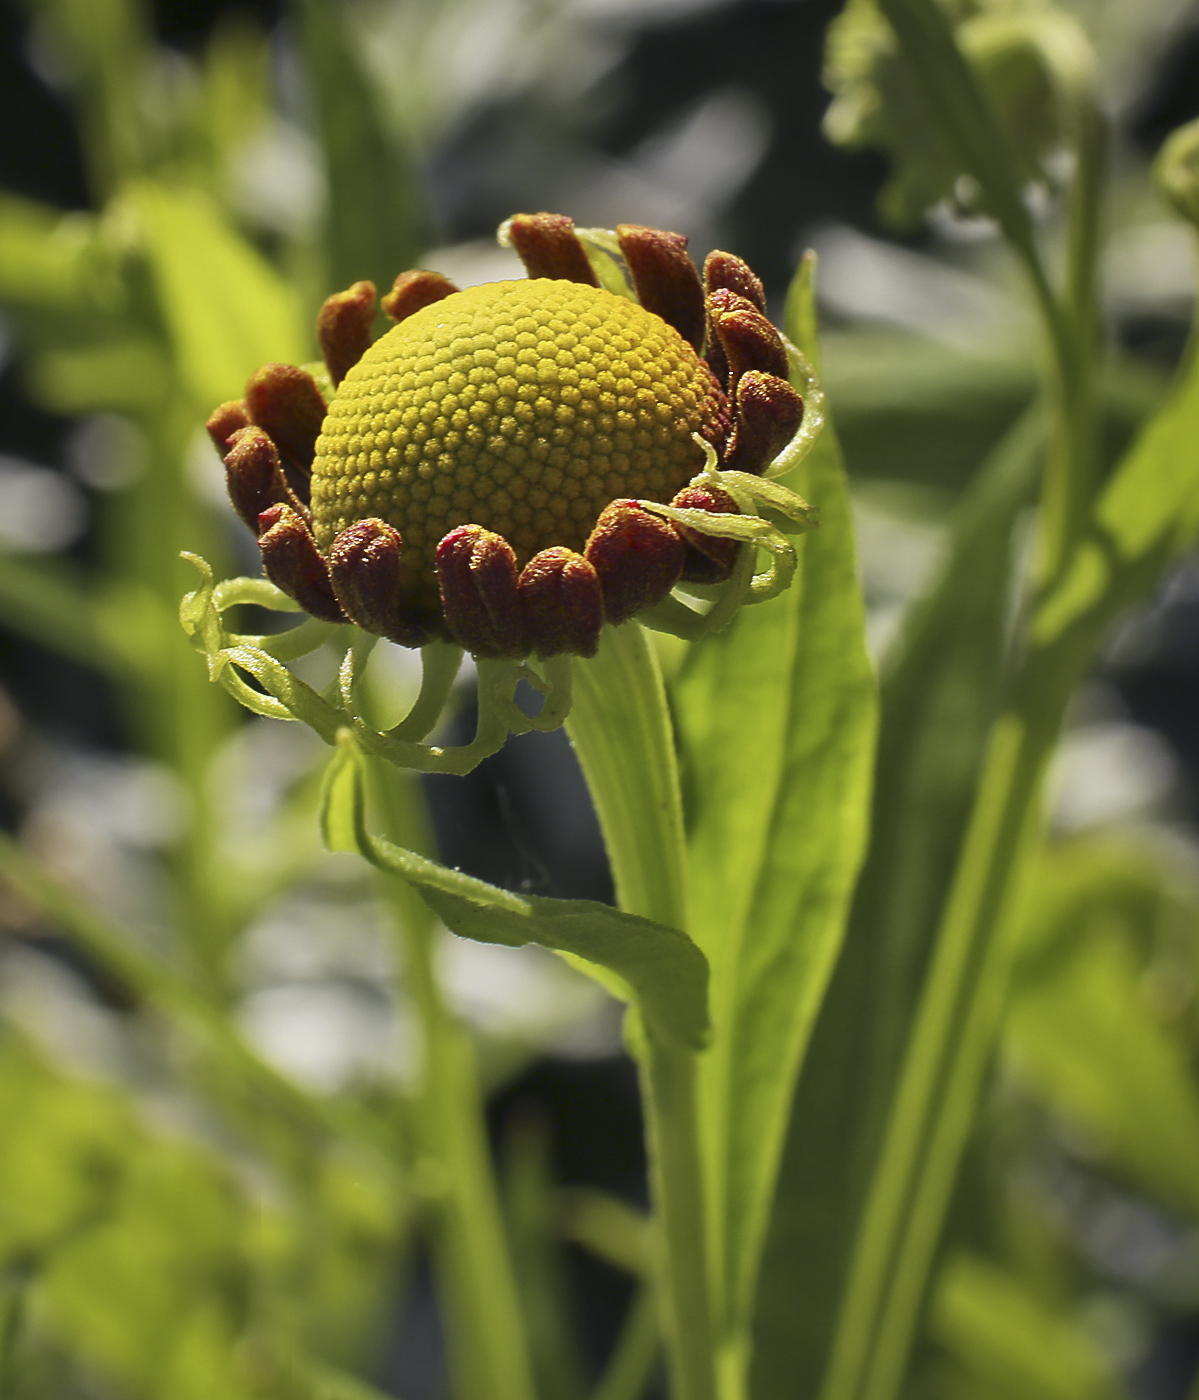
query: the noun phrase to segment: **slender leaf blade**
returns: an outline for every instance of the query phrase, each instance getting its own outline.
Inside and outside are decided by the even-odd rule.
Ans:
[[[729,629],[696,648],[674,691],[689,810],[692,930],[713,964],[715,1040],[702,1068],[707,1159],[725,1328],[743,1346],[794,1081],[842,936],[852,887],[865,847],[876,708],[875,682],[866,651],[848,497],[836,438],[829,427],[790,484],[819,509],[821,525],[798,542],[800,566],[793,588],[773,602],[743,610]],[[799,333],[804,352],[814,353],[809,262],[801,278]]]
[[[958,856],[989,729],[997,709],[1011,571],[1012,533],[1019,513],[1033,495],[1043,436],[1041,417],[1033,410],[1015,426],[979,474],[957,513],[949,557],[922,601],[915,605],[884,674],[870,848],[856,891],[846,941],[797,1088],[756,1315],[755,1395],[790,1397],[798,1376],[815,1391],[823,1369],[857,1220],[936,928]]]
[[[592,901],[555,899],[507,892],[367,833],[365,825],[364,759],[347,730],[341,736],[326,778],[323,824],[330,849],[356,851],[377,867],[410,882],[451,932],[481,942],[517,947],[532,943],[595,963],[616,973],[632,990],[645,1017],[665,1038],[697,1048],[704,1043],[707,1027],[707,966],[702,953],[684,932]]]

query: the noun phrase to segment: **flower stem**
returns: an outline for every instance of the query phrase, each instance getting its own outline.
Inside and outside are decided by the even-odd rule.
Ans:
[[[484,1125],[484,1108],[471,1039],[444,1002],[434,964],[436,921],[412,887],[398,878],[384,876],[381,884],[395,912],[405,963],[405,983],[422,1028],[424,1060],[417,1114],[418,1159],[414,1171],[417,1192],[427,1195],[435,1224],[435,1256],[448,1322],[450,1360],[457,1400],[535,1400],[533,1373]],[[377,762],[370,765],[372,793],[385,818],[389,833],[404,845],[420,850],[428,842],[411,777]]]
[[[592,793],[606,841],[620,908],[686,930],[687,921],[683,822],[673,735],[657,659],[639,625],[605,628],[598,656],[577,666],[574,705],[567,726]],[[651,1192],[659,1228],[659,1302],[674,1400],[715,1400],[716,1386],[702,1170],[699,1149],[695,1056],[690,1050],[664,1042],[638,1028],[632,1039],[639,1044],[651,1169]]]

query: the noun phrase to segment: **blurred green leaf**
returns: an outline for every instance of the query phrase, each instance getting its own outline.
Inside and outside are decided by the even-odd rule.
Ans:
[[[870,848],[857,888],[846,940],[798,1085],[758,1307],[755,1376],[763,1397],[786,1395],[798,1374],[815,1388],[822,1373],[858,1216],[942,907],[960,850],[989,729],[997,710],[1011,585],[1013,529],[1020,512],[1034,496],[1045,431],[1039,412],[1030,411],[981,470],[955,517],[950,554],[940,575],[911,610],[884,676]]]
[[[504,891],[368,834],[365,828],[364,760],[348,731],[343,731],[327,774],[323,820],[329,849],[355,851],[379,868],[412,884],[450,931],[478,941],[516,947],[533,944],[568,953],[613,971],[628,984],[648,1022],[667,1039],[693,1046],[702,1045],[707,1029],[707,965],[700,951],[684,932],[587,900],[559,900]]]
[[[136,0],[31,0],[31,9],[44,28],[79,102],[81,135],[90,166],[94,193],[101,199],[112,193],[122,180],[145,169],[149,151],[145,98],[150,75],[150,39],[145,8]]]
[[[142,181],[132,187],[127,196],[142,229],[163,317],[175,352],[179,373],[200,414],[231,398],[240,397],[247,377],[266,362],[300,363],[308,357],[297,298],[259,253],[224,221],[211,201],[197,190]]]
[[[820,526],[799,540],[800,573],[789,591],[770,603],[743,609],[728,629],[693,649],[673,688],[688,823],[691,928],[712,964],[714,1042],[701,1068],[707,1168],[716,1219],[715,1250],[722,1328],[734,1338],[747,1329],[794,1082],[840,944],[855,876],[865,849],[875,717],[875,680],[866,654],[849,503],[834,431],[830,425],[790,485],[819,510]],[[816,353],[808,264],[804,265],[793,334],[809,357]]]
[[[1163,1025],[1148,996],[1145,976],[1146,948],[1153,935],[1144,925],[1156,912],[1143,893],[1135,906],[1113,877],[1121,872],[1108,842],[1077,843],[1046,853],[1030,903],[1039,912],[1033,938],[1026,940],[1015,973],[1004,1042],[1020,1074],[1053,1110],[1082,1128],[1112,1165],[1164,1205],[1194,1217],[1199,1211],[1199,1186],[1194,1167],[1199,1158],[1199,1090],[1187,1045]]]
[[[1119,1400],[1129,1394],[1110,1363],[1092,1339],[1071,1319],[1053,1314],[1025,1288],[1016,1276],[976,1256],[960,1253],[947,1260],[937,1277],[931,1305],[930,1332],[957,1360],[974,1383],[983,1386],[983,1395],[1019,1397],[1023,1400]]]
[[[414,265],[424,230],[424,200],[413,154],[385,123],[382,106],[355,48],[343,7],[318,0],[303,0],[299,6],[300,30],[309,75],[313,86],[328,185],[325,224],[324,295],[344,289],[359,279],[370,279],[381,292],[389,289],[396,275]]]

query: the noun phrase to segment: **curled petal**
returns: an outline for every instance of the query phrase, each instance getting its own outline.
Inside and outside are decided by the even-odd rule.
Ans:
[[[750,370],[760,370],[785,380],[788,373],[788,361],[785,348],[775,327],[758,310],[747,308],[717,314],[714,318],[716,330],[729,364],[729,392],[734,393],[743,374]]]
[[[570,281],[597,287],[599,282],[570,216],[540,213],[515,215],[501,227],[501,241],[510,244],[519,255],[530,278],[545,278]]]
[[[222,458],[228,449],[232,436],[240,430],[250,426],[250,420],[245,403],[239,400],[222,403],[212,412],[206,422],[206,429]]]
[[[339,533],[330,549],[328,563],[333,591],[347,617],[359,627],[409,647],[418,647],[430,640],[430,634],[414,620],[404,616],[400,569],[402,542],[399,532],[382,519],[368,518],[356,522]]]
[[[459,527],[447,534],[438,545],[435,562],[446,625],[455,640],[477,657],[524,657],[528,652],[522,611],[520,606],[515,554],[504,537],[474,524]]]
[[[677,525],[686,547],[682,578],[688,582],[710,584],[724,581],[730,577],[740,547],[738,541],[730,538],[707,535],[698,530]],[[739,508],[733,498],[717,486],[690,486],[678,492],[670,503],[675,508],[707,511],[716,514],[739,514]]]
[[[753,302],[734,290],[726,287],[715,287],[705,298],[706,322],[706,336],[705,357],[722,388],[728,391],[730,387],[729,362],[717,329],[717,322],[722,315],[735,310],[758,311]]]
[[[293,491],[306,505],[309,499],[311,468],[315,452],[315,446],[326,412],[326,405],[314,378],[307,370],[292,365],[268,364],[256,372],[247,383],[246,402],[251,421],[269,434],[278,449],[284,473]]]
[[[275,585],[298,602],[308,614],[323,621],[340,623],[346,620],[332,589],[328,570],[304,521],[291,507],[285,504],[274,504],[261,514],[259,544],[266,575]]]
[[[599,577],[607,621],[618,624],[662,600],[681,577],[685,552],[682,538],[669,522],[645,510],[637,500],[619,499],[608,505],[601,513],[587,543],[585,553]]]
[[[398,323],[426,307],[446,298],[459,290],[456,284],[441,274],[430,270],[408,270],[396,277],[392,290],[381,299],[381,306],[385,314],[392,320]]]
[[[762,282],[742,259],[730,253],[714,250],[708,255],[704,265],[704,288],[708,296],[719,290],[727,290],[745,299],[755,308],[764,314],[766,310],[766,298]]]
[[[544,658],[564,652],[589,657],[596,653],[604,620],[604,610],[600,580],[594,567],[584,556],[565,548],[554,547],[540,552],[526,565],[519,578],[519,593],[531,649]]]
[[[260,527],[260,518],[270,507],[280,504],[298,506],[286,484],[277,451],[270,437],[260,428],[249,426],[238,430],[233,434],[225,459],[227,489],[230,500],[239,516],[256,535]]]
[[[737,385],[735,427],[725,454],[724,469],[760,474],[793,438],[803,420],[804,404],[800,395],[786,379],[756,370],[750,370],[743,374]]]
[[[704,293],[698,273],[687,251],[687,239],[684,235],[633,225],[619,225],[616,230],[622,254],[628,267],[641,306],[665,319],[698,351],[703,343],[705,327]]]
[[[338,385],[370,346],[375,310],[376,288],[371,281],[359,281],[345,291],[331,295],[323,304],[317,317],[317,337],[324,361],[334,385]]]

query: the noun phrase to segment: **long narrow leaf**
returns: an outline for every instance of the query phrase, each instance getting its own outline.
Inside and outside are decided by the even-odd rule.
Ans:
[[[744,1349],[759,1260],[784,1137],[793,1084],[839,946],[866,837],[876,702],[874,678],[866,654],[848,498],[836,440],[829,427],[791,485],[819,509],[821,525],[799,541],[800,570],[792,589],[773,602],[745,609],[725,632],[697,647],[674,692],[684,763],[684,793],[689,800],[692,929],[713,965],[715,1042],[703,1065],[703,1112],[722,1324],[732,1345]],[[814,355],[809,262],[802,273],[800,335],[804,351]]]
[[[609,968],[629,985],[648,1021],[669,1040],[696,1047],[705,1038],[707,966],[697,946],[681,931],[589,901],[552,899],[503,891],[366,832],[363,758],[347,731],[343,731],[327,776],[324,813],[326,838],[331,848],[358,852],[379,868],[410,883],[451,931],[477,941],[515,947],[534,943]]]
[[[792,1395],[797,1376],[815,1390],[823,1369],[857,1219],[934,935],[957,859],[990,724],[998,708],[1005,616],[1009,603],[1013,526],[1032,496],[1044,433],[1040,413],[1033,411],[1019,422],[983,468],[959,510],[947,563],[904,627],[898,654],[884,678],[870,850],[856,893],[845,945],[798,1085],[757,1310],[754,1391],[766,1400]]]

